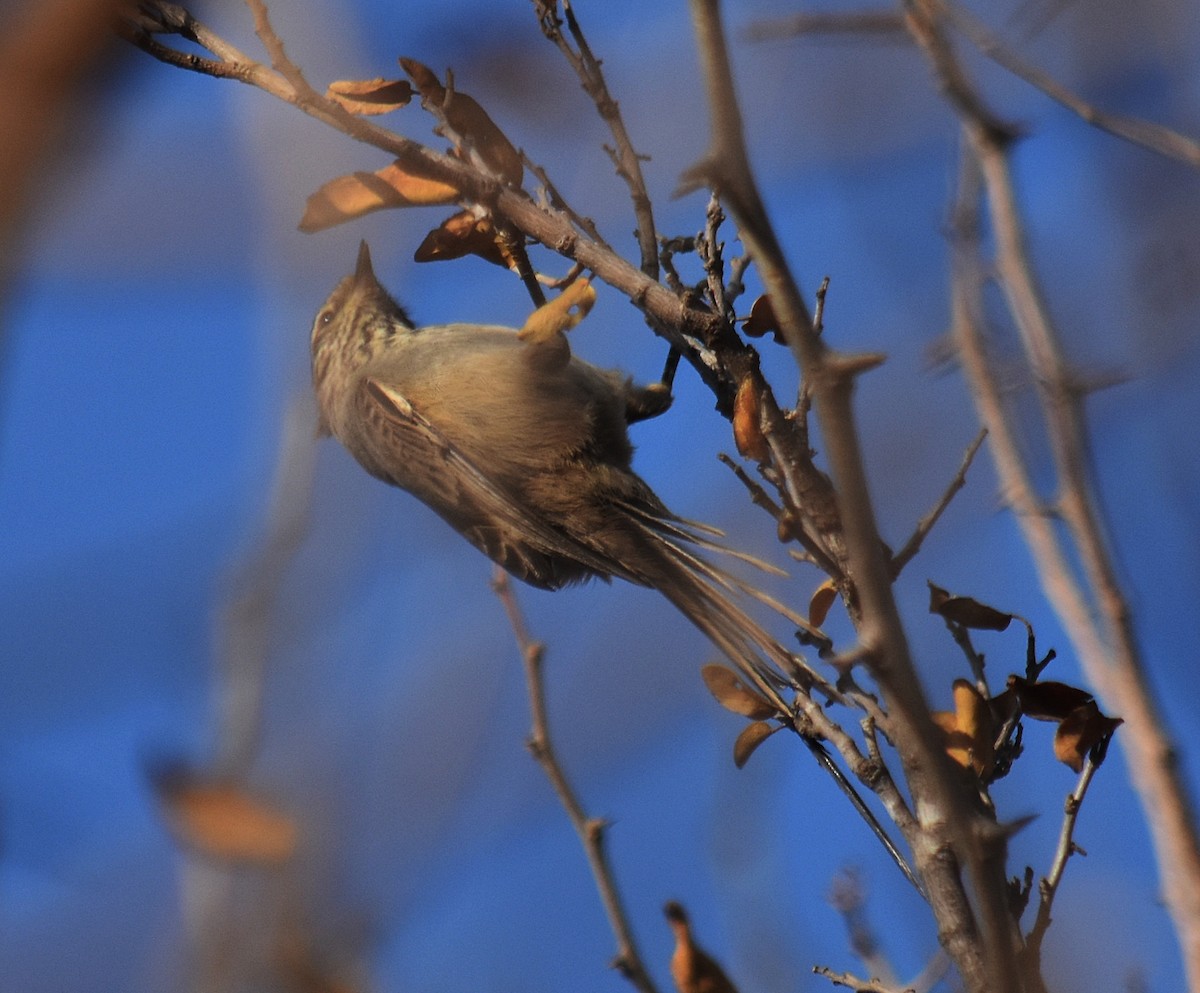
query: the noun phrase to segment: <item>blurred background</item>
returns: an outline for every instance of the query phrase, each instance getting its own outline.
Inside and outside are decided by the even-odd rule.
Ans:
[[[411,253],[447,209],[383,212],[313,236],[296,230],[306,196],[332,176],[388,162],[258,90],[169,68],[89,27],[73,56],[61,24],[65,62],[78,70],[48,156],[19,194],[21,223],[4,247],[0,433],[0,990],[317,989],[322,975],[355,990],[620,990],[611,937],[579,846],[551,789],[524,747],[529,721],[519,657],[483,558],[413,499],[368,478],[334,442],[309,443],[308,326],[366,237],[379,275],[418,322],[522,323],[531,305],[517,280],[481,260],[416,266]],[[712,702],[697,672],[716,652],[652,592],[599,584],[556,594],[517,590],[535,636],[546,641],[551,731],[589,814],[612,819],[608,848],[646,960],[665,989],[671,941],[660,907],[673,898],[690,908],[700,939],[746,991],[825,990],[811,964],[854,969],[842,919],[826,900],[837,873],[854,866],[882,941],[902,977],[912,977],[937,947],[925,907],[801,747],[779,735],[738,772],[730,748],[743,722]],[[830,275],[825,334],[840,348],[887,351],[888,363],[862,380],[856,402],[884,538],[897,547],[944,489],[978,427],[961,376],[933,358],[948,322],[946,211],[957,165],[956,126],[918,52],[885,40],[747,40],[749,26],[796,9],[778,0],[726,4],[752,158],[789,256],[806,292]],[[1200,484],[1196,421],[1200,410],[1200,179],[1194,171],[1096,131],[990,63],[972,64],[995,109],[1027,131],[1014,160],[1033,256],[1073,359],[1084,373],[1120,373],[1124,382],[1090,399],[1094,462],[1151,675],[1192,783],[1197,784]],[[634,258],[633,212],[601,144],[611,139],[526,2],[278,3],[270,11],[289,52],[319,89],[333,79],[398,75],[397,55],[446,68],[617,247]],[[1055,990],[1180,990],[1183,976],[1126,763],[1116,749],[1088,794],[1075,838],[1088,855],[1069,864],[1047,944],[1047,976]],[[1200,9],[1187,2],[1012,0],[982,12],[1027,57],[1098,106],[1200,135]],[[670,199],[680,173],[705,150],[707,121],[686,3],[577,2],[576,10],[641,152],[662,235],[694,235],[703,224],[704,195]],[[1060,651],[1047,676],[1079,684],[1079,668],[1045,600],[986,454],[897,590],[929,698],[945,708],[963,659],[927,606],[926,579],[1031,619],[1041,647]],[[714,457],[733,443],[706,390],[684,368],[670,415],[636,427],[637,468],[676,512],[724,527],[733,544],[786,565],[773,526]],[[249,788],[295,823],[297,854],[281,867],[232,869],[183,851],[167,830],[148,773],[174,762],[243,770]],[[1030,725],[1025,756],[994,791],[1003,819],[1040,815],[1013,840],[1011,868],[1047,871],[1073,774],[1051,756],[1051,726]],[[666,352],[625,298],[602,288],[596,310],[571,338],[577,354],[648,381],[658,376]],[[195,13],[254,58],[263,55],[246,8],[230,2],[200,5]],[[996,682],[1024,665],[1022,632],[980,636]],[[1029,384],[1013,380],[1032,465],[1049,479]],[[768,341],[760,346],[781,401],[795,394],[788,355]],[[802,605],[821,577],[796,562],[774,592]],[[416,105],[381,122],[441,148]],[[2,17],[17,26],[34,5],[7,4]],[[850,633],[836,607],[828,628],[844,643]],[[536,261],[555,274],[567,267],[543,252]],[[55,123],[32,105],[27,121]]]

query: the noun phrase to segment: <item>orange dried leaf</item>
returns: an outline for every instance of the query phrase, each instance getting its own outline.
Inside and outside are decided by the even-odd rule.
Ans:
[[[487,168],[512,185],[520,185],[523,175],[523,162],[520,154],[477,101],[468,95],[457,90],[449,93],[429,67],[413,59],[401,58],[400,63],[421,94],[423,105],[441,115],[447,124],[463,141],[467,147],[458,149],[463,154],[473,151]]]
[[[978,775],[983,775],[990,771],[994,760],[994,730],[988,703],[974,685],[969,680],[959,679],[953,683],[953,695],[955,703],[956,726],[965,737],[970,755],[970,764]]]
[[[473,254],[502,267],[513,268],[513,260],[498,241],[490,219],[477,217],[468,209],[448,218],[439,227],[429,232],[413,255],[416,262],[446,261]]]
[[[412,100],[413,88],[407,80],[386,80],[381,77],[369,80],[339,80],[328,85],[326,97],[335,101],[350,113],[362,115],[377,115],[390,112],[406,105]]]
[[[757,721],[744,728],[735,741],[734,748],[734,760],[737,768],[742,768],[759,745],[777,731],[781,729],[782,725],[774,725],[761,721]]]
[[[290,859],[296,848],[298,831],[292,819],[230,784],[210,782],[186,774],[167,777],[159,783],[158,793],[168,825],[181,844],[201,854],[221,861],[274,865]]]
[[[945,711],[936,711],[931,713],[931,717],[935,725],[943,734],[945,751],[952,761],[965,769],[971,767],[972,763],[970,748],[970,738],[958,728],[957,714]]]
[[[381,209],[454,203],[460,194],[452,187],[438,181],[415,176],[404,171],[396,162],[374,173],[358,172],[338,177],[326,183],[308,198],[304,215],[299,225],[300,230],[310,234]]]
[[[595,289],[587,279],[578,279],[569,285],[557,296],[535,310],[526,321],[517,335],[523,340],[533,342],[544,342],[574,327],[588,315],[597,297]]]
[[[760,395],[751,377],[745,377],[739,385],[735,398],[732,423],[734,438],[737,449],[742,456],[760,462],[766,461],[770,456],[770,450],[761,428],[760,417]]]
[[[776,712],[776,707],[750,687],[733,671],[723,666],[713,663],[702,667],[702,677],[707,687],[718,703],[734,713],[757,720],[773,716]]]
[[[1092,748],[1114,732],[1124,720],[1103,715],[1093,700],[1075,709],[1061,721],[1055,735],[1054,750],[1056,758],[1066,764],[1077,773],[1082,771],[1085,759]]]
[[[1014,675],[1009,678],[1008,685],[1018,699],[1023,713],[1034,720],[1061,721],[1077,710],[1093,700],[1093,696],[1086,691],[1068,684],[1053,681],[1031,682]]]
[[[998,610],[972,598],[954,595],[930,582],[930,612],[937,614],[952,622],[968,628],[1001,631],[1005,630],[1013,619],[1013,615]]]
[[[837,598],[838,594],[837,588],[833,581],[827,579],[815,589],[810,599],[808,617],[810,623],[815,627],[820,627],[824,624],[829,610]]]

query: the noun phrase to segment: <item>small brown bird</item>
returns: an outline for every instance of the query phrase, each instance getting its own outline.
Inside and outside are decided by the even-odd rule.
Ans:
[[[737,989],[714,959],[697,946],[692,936],[689,922],[683,907],[674,900],[665,904],[664,913],[674,933],[676,943],[670,965],[671,975],[679,993],[737,993]]]
[[[779,681],[779,669],[788,672],[796,660],[733,601],[732,591],[754,592],[695,552],[696,548],[720,549],[712,540],[713,530],[675,516],[632,469],[628,424],[665,411],[671,399],[664,386],[638,387],[618,372],[602,370],[574,357],[561,330],[541,340],[524,340],[509,328],[460,324],[416,327],[376,279],[366,243],[361,244],[355,272],[340,282],[316,316],[311,335],[313,378],[323,429],[334,435],[369,473],[418,497],[494,562],[534,586],[553,590],[592,577],[616,577],[660,591],[734,661]]]

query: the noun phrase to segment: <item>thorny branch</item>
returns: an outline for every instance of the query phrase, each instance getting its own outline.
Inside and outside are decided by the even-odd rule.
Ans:
[[[1148,684],[1127,601],[1116,576],[1105,527],[1098,508],[1090,466],[1082,391],[1066,362],[1026,248],[1003,135],[970,109],[978,100],[952,100],[960,112],[965,158],[954,208],[955,276],[951,290],[955,342],[979,412],[991,435],[993,456],[1006,496],[1025,535],[1047,595],[1062,620],[1086,674],[1108,706],[1124,717],[1123,743],[1152,836],[1167,905],[1180,938],[1191,986],[1200,988],[1200,845],[1193,803]],[[1045,513],[1015,439],[983,336],[981,295],[983,283],[979,203],[985,202],[995,241],[995,266],[1037,388],[1058,478],[1058,510],[1078,554],[1090,596],[1069,564],[1074,556]],[[913,29],[944,86],[972,86],[940,31]],[[933,0],[910,3],[911,23],[936,26],[940,6]]]
[[[906,834],[942,930],[944,943],[970,990],[1014,990],[1018,988],[1011,919],[1007,910],[1001,839],[968,808],[940,744],[909,655],[906,637],[892,593],[890,570],[876,526],[851,401],[855,376],[878,362],[874,356],[842,356],[829,351],[816,333],[807,307],[793,279],[757,191],[744,146],[743,130],[716,0],[693,0],[692,9],[711,113],[711,147],[705,158],[685,177],[685,184],[710,183],[734,213],[798,364],[812,380],[814,402],[826,440],[846,540],[847,573],[854,587],[853,610],[866,664],[883,691],[888,713],[890,738],[897,744],[916,803],[919,828]],[[951,851],[968,871],[980,913],[978,921],[971,907]],[[981,922],[984,955],[975,931]]]

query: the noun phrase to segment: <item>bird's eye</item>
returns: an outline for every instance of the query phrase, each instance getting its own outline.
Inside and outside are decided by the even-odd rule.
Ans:
[[[332,309],[327,308],[320,313],[318,317],[318,324],[322,326],[328,325],[332,320],[334,316],[334,313]]]

